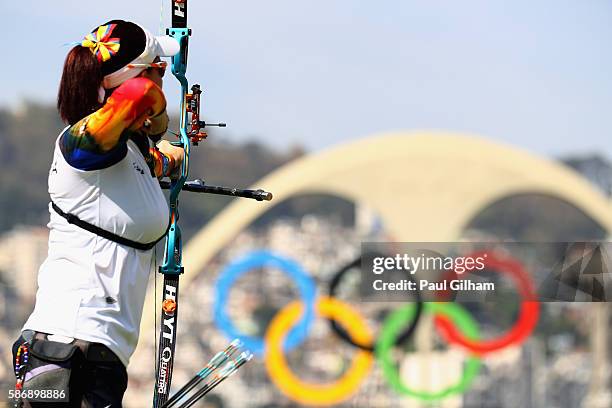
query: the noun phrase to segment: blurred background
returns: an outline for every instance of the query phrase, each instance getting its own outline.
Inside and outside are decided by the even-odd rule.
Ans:
[[[228,128],[210,133],[210,138],[192,153],[191,174],[213,184],[263,187],[283,186],[273,205],[233,223],[234,233],[191,272],[182,290],[174,387],[186,381],[228,342],[213,320],[214,284],[224,266],[254,250],[268,249],[299,262],[313,279],[322,294],[334,274],[357,257],[363,240],[500,240],[558,242],[608,239],[612,230],[612,145],[607,141],[612,128],[608,109],[612,104],[612,57],[606,46],[612,35],[612,3],[601,1],[458,1],[211,2],[190,0],[189,21],[192,31],[187,79],[203,84],[205,120],[228,122]],[[169,24],[169,2],[111,1],[91,4],[62,1],[1,2],[2,26],[7,52],[0,79],[0,156],[4,165],[0,185],[0,402],[14,383],[9,349],[33,306],[38,268],[47,255],[47,179],[54,141],[63,127],[54,106],[63,60],[70,47],[96,26],[115,17],[138,22],[155,32]],[[484,358],[481,372],[465,392],[427,405],[445,407],[608,407],[612,405],[610,303],[544,303],[536,331],[521,345]],[[261,336],[274,315],[298,293],[291,280],[276,270],[261,268],[239,280],[231,293],[227,311],[245,333]],[[325,319],[318,319],[304,344],[287,354],[291,369],[304,381],[330,382],[343,375],[356,350],[332,335]],[[430,334],[429,346],[407,345],[395,356],[405,379],[417,388],[434,390],[457,381],[466,354]],[[276,388],[259,357],[198,406],[212,407],[293,407],[302,405]],[[181,201],[181,221],[191,256],[210,244],[199,238],[214,236],[209,224],[227,210],[231,199],[183,194]],[[426,404],[393,391],[377,363],[355,394],[334,407],[420,407]],[[153,331],[142,341],[130,367],[130,386],[124,402],[126,407],[150,406],[154,370]],[[342,298],[361,313],[377,333],[385,314],[399,305],[359,302],[357,273],[343,285]],[[470,310],[486,338],[506,332],[516,318],[516,303],[499,310]],[[443,225],[460,224],[448,235],[397,233],[420,218],[423,207],[439,210],[426,216]],[[452,206],[439,206],[445,198],[470,197],[484,197],[469,217],[458,216]],[[176,121],[178,85],[169,73],[164,79],[170,115]],[[411,203],[417,194],[422,205],[391,212],[385,203]],[[333,158],[339,166],[326,174],[320,163]],[[382,131],[406,141],[388,145]],[[419,336],[432,331],[425,320]],[[460,133],[479,137],[451,136]]]

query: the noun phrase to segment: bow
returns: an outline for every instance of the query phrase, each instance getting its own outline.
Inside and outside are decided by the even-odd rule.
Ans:
[[[179,224],[178,196],[182,190],[203,193],[227,195],[254,199],[258,201],[268,201],[272,199],[272,194],[261,190],[243,190],[232,188],[206,185],[202,180],[187,181],[191,147],[199,144],[207,135],[203,128],[212,126],[225,127],[225,123],[210,124],[200,120],[200,109],[201,89],[198,84],[194,84],[189,93],[189,85],[186,76],[189,37],[191,36],[191,29],[187,27],[187,0],[172,0],[172,27],[165,32],[180,43],[180,52],[172,58],[171,70],[181,85],[180,124],[179,141],[171,143],[184,149],[184,157],[178,178],[168,181],[160,181],[161,188],[169,189],[170,224],[165,244],[164,259],[159,271],[164,277],[161,311],[161,318],[153,406],[157,408],[161,407],[168,400],[172,376],[176,342],[179,286],[179,276],[183,272],[181,230]]]

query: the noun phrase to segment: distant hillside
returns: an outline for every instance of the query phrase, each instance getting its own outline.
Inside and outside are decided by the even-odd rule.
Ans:
[[[52,156],[53,143],[63,126],[54,107],[27,103],[15,112],[0,109],[0,155],[3,165],[0,177],[0,234],[18,224],[44,225],[48,220],[47,205],[48,201],[47,184],[47,176]],[[223,137],[223,130],[219,130],[193,151],[190,173],[192,178],[204,178],[208,183],[232,186],[246,187],[281,165],[304,153],[299,147],[288,153],[280,153],[257,142],[250,142],[238,145],[220,141]],[[232,199],[207,195],[183,194],[181,201],[181,212],[187,236],[201,226]],[[176,125],[171,125],[171,129],[176,129]]]
[[[44,225],[48,220],[47,175],[51,159],[53,143],[63,126],[58,117],[54,107],[27,103],[15,112],[0,109],[0,156],[3,166],[0,177],[0,234],[19,224]],[[474,219],[469,227],[514,239],[548,240],[602,237],[606,234],[581,212],[567,204],[551,198],[535,195],[524,197],[510,197],[492,204]],[[211,132],[209,139],[193,150],[190,173],[190,178],[203,178],[207,183],[241,187],[246,187],[278,167],[304,154],[304,150],[298,147],[289,152],[280,152],[254,141],[240,144],[227,143],[223,129]],[[354,205],[341,199],[327,196],[309,196],[289,200],[276,206],[258,221],[258,226],[282,216],[297,216],[309,213],[339,216],[345,224],[352,224],[354,215]],[[221,197],[186,193],[181,196],[181,216],[186,240],[233,199]],[[596,186],[609,195],[612,190],[612,166],[605,158],[597,156],[565,157],[564,162],[582,174]],[[176,124],[171,124],[170,129],[177,129]]]
[[[0,110],[0,154],[2,165],[0,176],[0,231],[4,231],[19,223],[34,224],[46,223],[48,217],[45,213],[48,200],[47,187],[47,175],[51,159],[52,144],[62,126],[55,110],[51,107],[32,104],[26,104],[16,113],[12,113],[5,110]]]

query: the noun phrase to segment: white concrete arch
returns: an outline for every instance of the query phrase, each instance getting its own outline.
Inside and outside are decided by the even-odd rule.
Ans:
[[[386,229],[397,241],[452,241],[458,239],[465,225],[489,204],[511,195],[526,193],[546,194],[566,201],[582,211],[612,234],[612,204],[587,181],[568,167],[517,148],[475,136],[444,132],[399,132],[378,135],[339,146],[298,159],[278,169],[253,185],[274,193],[274,201],[266,203],[237,199],[219,214],[189,242],[184,251],[185,274],[181,277],[181,288],[187,288],[188,284],[221,249],[230,244],[232,239],[253,221],[274,206],[294,196],[312,193],[325,193],[339,196],[366,205],[382,217]],[[151,291],[145,303],[141,339],[153,339],[154,319],[158,314]],[[142,350],[144,342],[140,342],[138,349]]]
[[[320,153],[306,156],[280,168],[254,185],[275,193],[271,203],[252,202],[248,200],[236,200],[217,216],[190,241],[184,252],[186,274],[184,280],[189,280],[197,274],[208,261],[238,233],[271,207],[294,196],[312,193],[327,193],[365,204],[382,217],[385,227],[398,241],[451,241],[457,239],[466,224],[489,204],[514,194],[531,193],[547,194],[565,201],[581,210],[608,231],[612,233],[612,204],[586,180],[569,168],[557,162],[539,157],[523,150],[474,136],[437,132],[415,132],[383,134],[329,149]]]

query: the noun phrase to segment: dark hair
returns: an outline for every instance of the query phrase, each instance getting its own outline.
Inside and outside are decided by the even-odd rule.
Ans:
[[[57,102],[57,106],[60,116],[64,122],[71,125],[77,122],[99,108],[101,104],[98,99],[98,91],[103,79],[102,69],[101,65],[93,54],[90,49],[78,45],[71,49],[66,58],[58,92]]]
[[[101,107],[99,100],[99,89],[105,76],[117,71],[135,59],[144,52],[146,45],[146,35],[142,28],[134,23],[122,20],[112,20],[103,24],[104,27],[110,27],[109,35],[120,41],[120,46],[112,58],[101,60],[93,54],[92,49],[78,45],[71,49],[65,61],[58,94],[57,105],[61,118],[70,125],[75,123]],[[110,94],[113,90],[106,90],[106,96]],[[92,33],[96,33],[99,27],[95,27]]]

